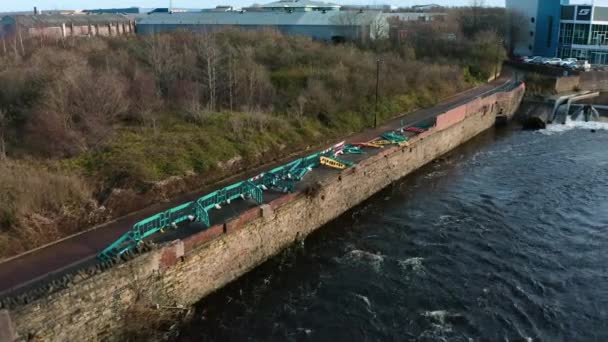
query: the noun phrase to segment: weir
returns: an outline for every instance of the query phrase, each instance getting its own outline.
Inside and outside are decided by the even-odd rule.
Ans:
[[[570,115],[573,121],[583,121],[587,122],[592,121],[599,121],[600,115],[598,111],[594,105],[588,104],[584,104],[582,105],[578,105],[576,110]]]
[[[599,92],[581,92],[562,95],[540,101],[526,100],[522,106],[522,110],[518,115],[521,122],[525,128],[532,129],[541,129],[546,128],[547,124],[556,123],[566,123],[566,117],[572,114],[570,111],[572,107],[578,108],[580,107],[576,102],[592,98],[599,96]]]
[[[579,101],[586,99],[594,98],[599,96],[599,92],[585,92],[581,93],[571,94],[561,96],[556,99],[555,100],[553,108],[551,115],[546,123],[552,123],[557,120],[562,123],[566,122],[565,121],[565,117],[570,114],[570,109],[573,103]]]

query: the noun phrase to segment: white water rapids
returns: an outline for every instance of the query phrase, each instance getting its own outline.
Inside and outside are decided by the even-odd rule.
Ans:
[[[575,129],[600,130],[608,130],[608,121],[590,121],[586,122],[582,119],[582,115],[578,115],[580,116],[575,119],[573,119],[568,115],[564,124],[560,123],[548,124],[546,128],[539,131],[544,134],[552,134],[559,133]]]

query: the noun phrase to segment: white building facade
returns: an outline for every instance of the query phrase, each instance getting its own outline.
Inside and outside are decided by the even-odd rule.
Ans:
[[[514,55],[525,56],[536,55],[546,57],[576,58],[588,60],[593,64],[608,64],[608,0],[506,0],[508,12],[518,21],[511,23],[517,26],[517,36],[512,37],[512,51]]]
[[[572,57],[589,60],[593,64],[608,64],[608,0],[594,1],[570,1],[562,1],[560,23],[560,30],[558,44],[558,56],[563,58]]]

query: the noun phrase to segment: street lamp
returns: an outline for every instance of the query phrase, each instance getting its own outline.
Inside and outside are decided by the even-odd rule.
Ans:
[[[381,60],[377,59],[376,79],[375,98],[375,104],[374,123],[374,128],[378,127],[377,126],[378,107],[379,87],[379,80],[380,66]]]
[[[502,44],[503,46],[503,39],[498,39],[497,43],[496,52],[496,59],[497,57],[494,73],[494,78],[495,80],[498,76],[498,69],[500,62],[500,48]]]

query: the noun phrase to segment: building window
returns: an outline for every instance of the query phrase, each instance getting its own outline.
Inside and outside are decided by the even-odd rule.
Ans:
[[[571,56],[571,51],[570,47],[561,47],[558,51],[558,57],[563,58],[570,58]]]
[[[573,35],[572,44],[584,45],[588,45],[588,40],[590,28],[590,25],[586,24],[575,24],[574,27]]]
[[[550,48],[551,46],[552,41],[553,25],[553,16],[549,16],[548,19],[548,26],[547,43],[547,47]]]
[[[531,17],[530,21],[532,22],[530,23],[535,23],[535,18],[533,17]]]
[[[534,31],[530,31],[529,33],[532,38],[534,35]]]
[[[572,40],[573,34],[574,24],[566,24],[562,23],[560,26],[560,30],[559,41],[560,44],[572,44]]]
[[[604,65],[608,64],[608,52],[604,51],[589,51],[588,54],[589,59],[590,63],[595,64],[600,64]]]
[[[572,49],[571,52],[571,57],[573,57],[579,59],[588,59],[588,50],[576,49]]]
[[[591,32],[591,39],[590,44],[593,45],[604,45],[604,46],[608,45],[608,25],[592,25]]]
[[[564,20],[574,20],[575,16],[575,6],[562,6],[561,9],[561,19]]]
[[[529,45],[528,48],[531,52],[533,49],[532,45]]]

